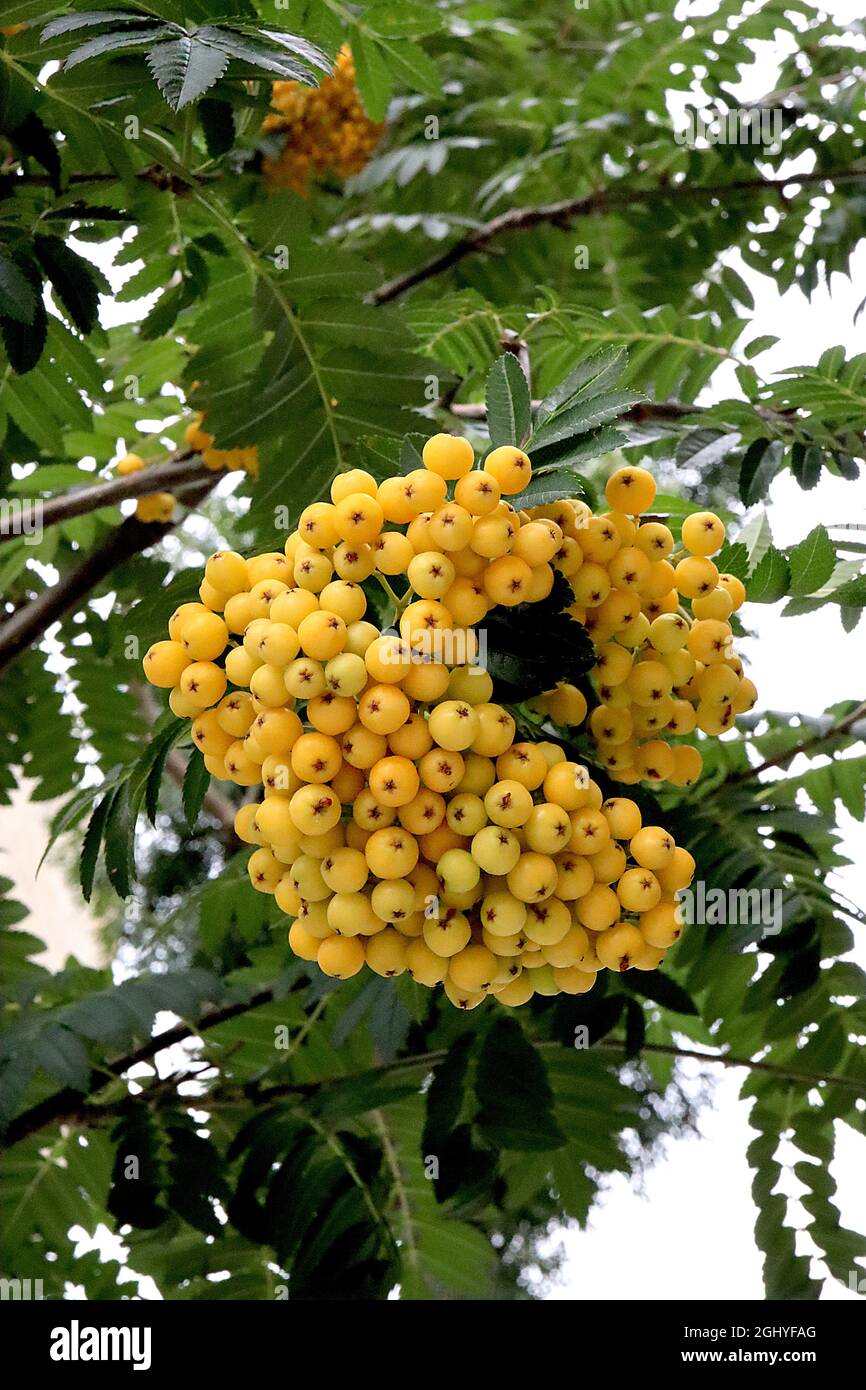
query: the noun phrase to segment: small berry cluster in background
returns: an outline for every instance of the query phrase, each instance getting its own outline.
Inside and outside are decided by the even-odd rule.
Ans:
[[[272,188],[289,188],[301,195],[306,195],[311,181],[329,172],[343,179],[358,173],[366,166],[384,131],[384,125],[373,121],[366,115],[356,85],[354,63],[350,49],[344,45],[338,53],[333,75],[324,79],[318,87],[310,88],[293,81],[276,81],[273,85],[272,102],[277,111],[264,119],[263,128],[267,134],[285,136],[285,144],[278,155],[265,157],[262,165],[265,182]]]

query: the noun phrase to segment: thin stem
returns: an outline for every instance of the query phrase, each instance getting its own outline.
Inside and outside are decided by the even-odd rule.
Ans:
[[[412,1210],[403,1173],[400,1166],[399,1157],[384,1115],[381,1109],[375,1109],[370,1115],[382,1145],[383,1156],[392,1178],[394,1195],[399,1213],[404,1242],[404,1250],[409,1263],[413,1268],[417,1268],[419,1263],[419,1254],[415,1234]]]
[[[271,990],[263,990],[245,1003],[234,1004],[212,1011],[194,1024],[181,1023],[157,1035],[132,1053],[93,1069],[88,1093],[95,1093],[142,1061],[150,1061],[165,1049],[275,1000]],[[81,1092],[66,1087],[24,1111],[12,1120],[5,1134],[3,1147],[7,1148],[51,1124],[58,1123],[93,1125],[110,1118],[125,1096],[104,1105],[88,1102]],[[820,1072],[811,1073],[767,1062],[720,1052],[712,1053],[662,1044],[645,1044],[642,1051],[648,1054],[692,1059],[705,1064],[759,1071],[786,1080],[809,1085],[835,1085],[866,1096],[866,1080]],[[338,1075],[315,1081],[282,1083],[254,1092],[255,1101],[261,1105],[283,1098],[316,1096],[330,1087],[343,1084],[347,1077]],[[377,1075],[402,1071],[418,1071],[423,1076],[446,1058],[448,1052],[443,1048],[401,1058],[369,1068],[367,1075]],[[224,1093],[219,1091],[211,1096],[196,1097],[192,1103],[199,1109],[219,1104]],[[603,1050],[622,1050],[625,1042],[603,1038],[595,1046]],[[558,1050],[564,1045],[560,1042],[544,1041],[535,1045],[541,1050]],[[249,1093],[243,1088],[239,1093],[232,1091],[231,1103],[236,1104],[238,1096]]]
[[[393,604],[395,609],[395,615],[400,603],[400,599],[394,591],[385,576],[377,570],[375,573],[375,577]]]
[[[799,755],[812,752],[835,737],[851,732],[858,723],[866,714],[866,700],[848,714],[831,724],[827,729],[796,745],[789,750],[769,758],[743,772],[734,775],[727,779],[728,784],[752,779],[769,769],[776,767],[783,767]]]
[[[190,169],[195,121],[195,106],[191,103],[187,107],[184,113],[181,136],[180,155],[180,162],[185,169]]]

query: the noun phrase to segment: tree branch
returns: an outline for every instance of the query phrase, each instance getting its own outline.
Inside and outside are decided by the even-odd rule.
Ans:
[[[136,1050],[93,1070],[90,1079],[90,1095],[138,1064],[152,1060],[158,1053],[275,1000],[272,989],[258,991],[250,1000],[213,1010],[195,1024],[181,1023],[154,1036]],[[8,1148],[52,1123],[94,1125],[113,1114],[120,1100],[104,1106],[86,1101],[81,1092],[65,1087],[15,1117],[7,1127],[0,1150]],[[866,1095],[866,1083],[853,1077],[807,1072],[721,1052],[713,1053],[661,1044],[644,1044],[642,1052],[679,1059],[686,1058],[707,1064],[758,1071],[789,1081],[808,1085],[831,1084]],[[315,1096],[329,1087],[346,1083],[346,1075],[337,1075],[316,1080],[282,1083],[259,1090],[246,1087],[231,1091],[233,1105],[244,1095],[260,1106],[282,1098]],[[392,1060],[367,1069],[363,1075],[376,1075],[407,1070],[429,1070],[445,1060],[448,1050],[443,1048]],[[622,1051],[625,1041],[605,1037],[592,1045],[604,1051]],[[204,1109],[223,1098],[220,1094],[198,1096],[193,1103]],[[562,1042],[544,1041],[535,1044],[541,1050],[562,1049]],[[186,1071],[173,1078],[163,1078],[166,1084],[190,1079]]]
[[[156,1035],[135,1050],[116,1060],[93,1069],[89,1081],[89,1094],[99,1091],[110,1080],[117,1079],[134,1066],[151,1060],[162,1051],[274,1000],[273,990],[267,989],[257,993],[249,1001],[236,1003],[211,1011],[195,1024],[180,1023]],[[81,1093],[71,1088],[64,1088],[24,1111],[12,1120],[5,1133],[2,1147],[7,1148],[52,1123],[91,1123],[109,1108],[86,1103]]]
[[[824,729],[785,752],[771,757],[756,765],[727,779],[728,784],[752,779],[759,776],[762,772],[775,767],[783,767],[799,755],[811,752],[838,736],[854,732],[856,737],[862,735],[855,732],[857,724],[866,716],[866,700],[848,714],[831,723]]]
[[[148,467],[128,476],[114,478],[78,488],[44,501],[35,500],[25,504],[29,507],[31,516],[44,528],[124,501],[159,491],[177,491],[183,486],[209,481],[213,474],[192,451],[186,451],[165,462]],[[10,519],[5,528],[0,530],[0,545],[18,539],[14,528],[16,524]],[[31,476],[34,485],[38,484],[38,471]]]
[[[147,550],[173,531],[177,522],[145,523],[132,516],[112,531],[103,543],[88,555],[78,567],[62,577],[56,584],[16,611],[0,627],[0,672],[7,667],[40,638],[49,627],[72,609],[117,566],[123,563],[133,555]],[[213,489],[220,475],[211,473],[206,480],[192,489],[185,501],[189,507],[195,507]]]
[[[579,198],[562,200],[532,207],[513,208],[470,231],[443,252],[417,267],[381,285],[369,296],[374,304],[390,302],[419,284],[451,268],[469,256],[485,249],[505,233],[527,230],[545,223],[568,230],[575,218],[605,214],[633,206],[660,201],[696,201],[728,198],[732,195],[763,192],[770,196],[788,197],[783,190],[796,186],[805,187],[828,183],[840,183],[866,180],[866,170],[852,167],[833,171],[814,171],[773,179],[758,177],[714,185],[660,184],[645,189],[600,189]]]

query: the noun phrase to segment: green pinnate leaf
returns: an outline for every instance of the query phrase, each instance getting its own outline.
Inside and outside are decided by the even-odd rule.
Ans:
[[[491,443],[495,447],[505,445],[521,446],[528,436],[531,426],[531,407],[528,383],[519,362],[513,353],[505,353],[494,362],[487,376],[486,394],[488,427]]]
[[[224,49],[212,45],[195,36],[186,35],[156,44],[147,55],[147,60],[161,93],[173,111],[179,111],[202,96],[218,81],[227,68],[230,55]]]
[[[824,526],[819,525],[801,542],[787,553],[791,573],[790,594],[797,596],[812,594],[819,590],[832,575],[836,562],[835,549]]]
[[[766,552],[749,578],[747,586],[747,596],[749,602],[774,603],[787,594],[790,582],[790,572],[787,560],[783,553],[771,546]]]

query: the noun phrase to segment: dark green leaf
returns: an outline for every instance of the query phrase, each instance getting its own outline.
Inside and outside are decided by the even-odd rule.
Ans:
[[[528,1151],[556,1149],[566,1142],[554,1115],[552,1091],[541,1055],[529,1042],[516,1020],[504,1018],[495,1022],[486,1035],[478,1061],[475,1086],[480,1108],[475,1122],[490,1142],[502,1148]]]
[[[819,525],[801,542],[788,552],[791,580],[789,592],[793,595],[804,595],[813,594],[825,584],[833,572],[836,562],[835,549],[824,526]]]
[[[104,829],[105,863],[109,881],[116,894],[122,898],[128,897],[131,892],[134,869],[133,851],[135,826],[130,812],[128,783],[124,783],[112,794]]]
[[[776,458],[773,452],[768,453],[770,442],[768,438],[759,438],[751,443],[744,454],[740,469],[739,480],[739,495],[745,506],[750,506],[766,495],[772,478],[775,474]],[[760,468],[766,454],[767,462],[763,468]]]
[[[211,775],[205,765],[203,756],[199,749],[193,748],[190,753],[184,777],[182,789],[182,800],[187,823],[190,830],[194,830],[211,779]]]
[[[86,1050],[79,1037],[66,1028],[54,1023],[46,1023],[35,1036],[32,1045],[34,1059],[59,1085],[71,1087],[82,1092],[88,1092],[90,1080],[90,1067]]]
[[[98,322],[99,284],[96,270],[90,263],[69,248],[59,237],[37,236],[33,239],[35,251],[43,270],[50,281],[59,303],[79,331],[85,335],[91,332]]]
[[[113,794],[109,791],[97,804],[92,812],[82,844],[79,866],[79,880],[83,896],[88,903],[91,897],[95,873],[102,841],[103,833],[110,808]]]
[[[790,573],[788,563],[784,555],[772,545],[766,552],[756,568],[749,578],[747,588],[749,602],[774,603],[787,593],[790,581]]]
[[[198,113],[204,134],[208,154],[211,159],[219,158],[231,149],[235,140],[235,125],[231,103],[211,98],[203,98],[199,104]]]
[[[510,503],[519,510],[568,498],[581,500],[592,506],[594,498],[594,491],[590,482],[581,474],[567,467],[555,467],[550,469],[535,473],[527,488],[515,496],[509,498]]]
[[[527,437],[531,427],[531,405],[528,383],[517,357],[511,353],[505,353],[494,362],[488,374],[486,388],[487,422],[491,445],[495,447],[504,445],[521,446]]]
[[[791,455],[791,471],[802,489],[811,490],[817,485],[823,465],[823,454],[819,448],[812,446],[805,446],[799,443],[792,446]]]
[[[36,309],[37,297],[29,280],[14,261],[0,254],[0,315],[22,324],[32,324]]]
[[[178,111],[199,98],[217,82],[227,68],[230,55],[222,45],[218,47],[193,34],[180,36],[155,45],[146,56],[160,91],[173,111]]]
[[[676,1013],[691,1016],[698,1016],[699,1011],[687,991],[668,974],[657,971],[630,971],[622,977],[623,983],[635,993]]]

